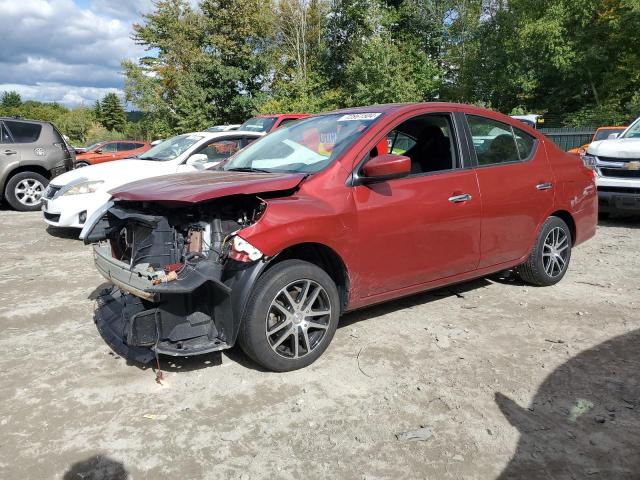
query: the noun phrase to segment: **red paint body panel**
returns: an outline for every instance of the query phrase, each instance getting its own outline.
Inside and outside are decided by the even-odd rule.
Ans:
[[[106,162],[128,158],[141,154],[150,149],[151,145],[147,142],[141,141],[133,141],[121,140],[119,141],[112,141],[104,142],[98,147],[91,151],[79,154],[76,155],[76,162],[86,162],[92,164],[104,163]],[[103,151],[102,153],[97,153],[96,150],[101,150],[106,146],[112,144],[120,144],[123,143],[131,143],[142,144],[141,148],[112,152]]]
[[[226,195],[297,189],[293,194],[266,200],[267,207],[260,220],[238,233],[270,258],[289,247],[305,243],[321,244],[333,250],[345,266],[349,281],[348,309],[354,309],[451,283],[455,283],[519,265],[528,258],[537,233],[548,216],[562,210],[574,220],[576,232],[575,245],[594,235],[597,221],[597,194],[593,177],[577,157],[562,152],[538,132],[507,116],[474,107],[457,104],[431,103],[372,106],[345,110],[340,113],[381,112],[379,119],[366,131],[331,165],[322,171],[306,178],[301,174],[277,174],[202,172],[186,175],[176,175],[129,184],[113,192],[117,199],[181,203],[197,203]],[[527,132],[538,140],[536,154],[527,162],[479,168],[469,165],[462,169],[352,186],[350,182],[355,168],[392,128],[415,114],[460,112],[492,118]],[[452,203],[449,197],[470,194],[470,201]],[[554,184],[551,190],[537,190],[536,185],[548,182]],[[464,132],[457,131],[461,139],[470,143]]]
[[[169,175],[137,181],[115,189],[110,192],[116,199],[131,201],[147,201],[176,204],[183,203],[198,203],[229,195],[248,194],[288,190],[296,187],[306,175],[299,173],[258,173],[205,171]]]
[[[538,143],[533,158],[525,162],[481,167],[477,169],[479,187],[482,194],[482,256],[479,267],[486,267],[518,259],[532,249],[539,227],[553,210],[555,189],[545,190],[538,190],[537,185],[545,183],[554,183],[554,176],[549,164],[544,146]]]

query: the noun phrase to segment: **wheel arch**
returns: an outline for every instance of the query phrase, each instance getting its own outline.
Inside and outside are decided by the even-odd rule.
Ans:
[[[311,263],[322,269],[329,275],[336,285],[340,296],[341,306],[341,312],[345,311],[347,307],[349,298],[350,284],[349,273],[345,263],[337,252],[327,245],[320,243],[307,242],[297,244],[287,247],[274,257],[265,271],[277,264],[285,260],[297,259]]]
[[[571,235],[572,245],[575,244],[576,240],[577,231],[576,230],[576,224],[574,219],[572,215],[568,211],[564,210],[557,210],[548,216],[554,216],[559,218],[563,220],[568,226],[570,230]]]
[[[37,173],[41,175],[50,180],[50,175],[48,170],[40,165],[26,165],[22,164],[10,170],[3,180],[0,184],[0,197],[4,197],[6,185],[10,181],[12,177],[20,173],[27,172],[32,172]]]

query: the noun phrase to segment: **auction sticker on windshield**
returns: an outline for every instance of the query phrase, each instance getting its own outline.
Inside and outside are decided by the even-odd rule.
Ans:
[[[382,113],[362,113],[358,114],[348,114],[344,115],[337,120],[339,122],[352,121],[369,120],[373,120],[379,117]]]

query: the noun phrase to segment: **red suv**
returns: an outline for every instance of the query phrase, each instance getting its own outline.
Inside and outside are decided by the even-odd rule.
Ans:
[[[252,118],[243,123],[238,129],[240,131],[263,132],[268,133],[288,124],[309,116],[309,114],[291,113],[293,114],[284,114],[260,115]]]
[[[129,140],[119,140],[117,141],[107,141],[98,143],[84,149],[79,152],[77,151],[75,166],[77,168],[110,161],[133,157],[150,149],[150,142]]]
[[[502,114],[458,104],[427,103],[364,107],[313,116],[256,141],[221,165],[218,170],[168,176],[131,183],[112,191],[114,202],[81,232],[86,243],[93,243],[97,269],[116,286],[102,294],[95,318],[99,331],[117,351],[133,360],[148,362],[157,354],[191,355],[230,348],[236,341],[251,358],[268,369],[285,372],[311,364],[328,347],[343,312],[513,268],[525,282],[541,286],[557,284],[566,273],[573,248],[596,234],[597,196],[593,173],[580,158],[563,152],[538,132]]]

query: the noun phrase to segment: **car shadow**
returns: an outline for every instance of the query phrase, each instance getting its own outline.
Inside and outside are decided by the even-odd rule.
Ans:
[[[46,230],[48,234],[49,234],[57,238],[66,239],[80,240],[79,238],[80,230],[75,228],[55,227],[47,226]]]
[[[88,458],[74,464],[64,473],[63,480],[125,480],[129,479],[129,474],[122,463],[100,454]]]
[[[640,215],[622,214],[612,214],[606,218],[599,218],[598,225],[602,227],[619,228],[631,228],[635,229],[640,228]]]
[[[467,293],[489,286],[492,282],[485,278],[475,280],[405,297],[400,299],[383,303],[346,314],[339,320],[338,329],[347,327],[359,322],[369,320],[397,311],[424,305],[431,302],[454,296],[463,299]],[[126,364],[144,370],[151,369],[156,372],[158,368],[158,359],[160,364],[160,370],[167,372],[187,372],[222,365],[222,355],[226,356],[230,361],[237,363],[246,368],[266,373],[270,372],[254,362],[237,346],[223,351],[188,357],[176,357],[161,355],[149,363],[145,364],[128,359]],[[87,299],[96,300],[105,289],[112,287],[111,283],[105,282],[92,291]]]
[[[467,293],[489,286],[492,282],[486,277],[438,289],[420,293],[368,307],[345,314],[340,320],[338,328],[344,328],[360,322],[368,320],[401,310],[417,307],[423,305],[446,298],[455,296],[463,299]]]
[[[539,387],[530,405],[524,409],[503,393],[495,392],[495,401],[509,422],[521,433],[514,456],[499,477],[500,480],[525,478],[529,480],[546,479],[633,479],[640,479],[640,366],[640,329],[607,341],[582,352],[555,369]]]

